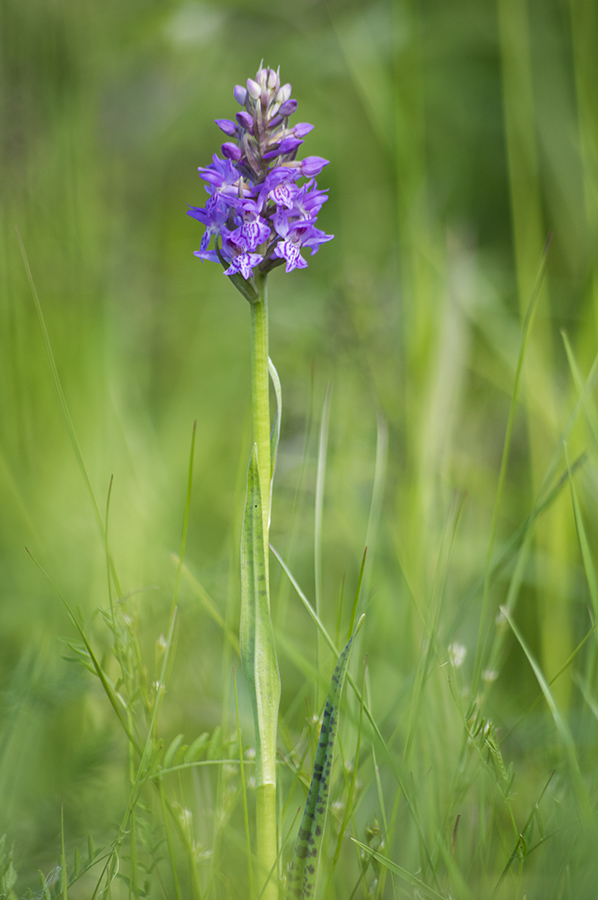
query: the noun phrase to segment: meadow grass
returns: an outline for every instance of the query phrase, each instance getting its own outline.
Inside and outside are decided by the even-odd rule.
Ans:
[[[183,213],[202,193],[195,173],[216,148],[215,118],[233,109],[231,90],[264,59],[292,83],[303,118],[316,123],[313,151],[330,159],[322,227],[337,236],[302,272],[270,275],[270,352],[282,381],[283,409],[270,534],[271,609],[282,687],[278,740],[278,859],[272,882],[286,879],[314,762],[325,700],[335,664],[358,616],[365,612],[345,683],[318,877],[318,898],[561,899],[595,897],[598,738],[596,538],[597,534],[598,216],[597,12],[592,1],[316,3],[287,10],[270,2],[210,4],[7,2],[0,9],[3,190],[0,245],[0,495],[0,555],[0,898],[258,898],[261,885],[256,857],[253,717],[239,656],[241,530],[250,444],[249,309],[218,271],[192,258],[199,236]]]

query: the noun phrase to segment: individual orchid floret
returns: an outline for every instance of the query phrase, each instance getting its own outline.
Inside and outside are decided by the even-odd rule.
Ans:
[[[277,243],[273,251],[273,256],[286,262],[285,272],[289,272],[296,268],[307,268],[307,263],[301,255],[300,251],[303,246],[311,248],[311,256],[316,253],[321,243],[331,240],[333,236],[326,234],[314,225],[315,220],[298,219],[294,221],[283,215],[277,219],[276,225],[277,231],[282,240]]]
[[[219,261],[224,267],[224,272],[252,303],[257,297],[254,275],[264,276],[274,268],[284,264],[286,272],[308,266],[301,254],[301,247],[309,248],[313,256],[321,244],[333,238],[316,227],[316,217],[327,198],[326,192],[318,189],[315,178],[329,162],[318,156],[307,156],[302,161],[296,158],[305,138],[314,127],[308,123],[289,124],[289,118],[297,111],[297,101],[291,97],[291,84],[281,85],[279,71],[261,66],[254,79],[248,78],[245,86],[236,85],[232,94],[242,108],[233,118],[214,120],[228,139],[221,147],[222,159],[214,154],[212,163],[199,169],[208,197],[205,207],[190,207],[187,213],[206,227],[197,255],[201,260]]]
[[[271,226],[265,219],[260,216],[260,209],[255,201],[249,199],[236,202],[236,206],[240,217],[242,221],[238,228],[233,232],[233,236],[238,235],[238,239],[244,241],[249,249],[254,250],[260,245],[267,241],[270,236],[271,230]]]
[[[259,253],[251,252],[250,248],[242,235],[236,230],[230,233],[225,226],[222,230],[222,256],[230,262],[224,274],[231,275],[240,274],[247,280],[251,278],[253,274],[253,268],[261,262],[263,258]]]

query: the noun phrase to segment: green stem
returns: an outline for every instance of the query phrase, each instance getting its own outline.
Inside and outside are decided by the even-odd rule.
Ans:
[[[256,276],[259,298],[256,302],[250,304],[251,310],[251,367],[253,424],[254,442],[257,446],[259,480],[262,503],[263,530],[266,559],[266,577],[269,573],[268,552],[270,505],[270,480],[271,476],[270,447],[269,371],[268,366],[268,315],[266,281],[266,276]]]
[[[268,318],[266,278],[259,276],[255,278],[258,290],[258,300],[251,304],[251,368],[253,425],[254,443],[257,448],[257,464],[262,510],[266,590],[269,590],[269,534],[271,466],[268,348]],[[265,732],[260,735],[261,750],[256,761],[262,770],[256,773],[256,812],[258,868],[259,888],[262,900],[278,900],[278,885],[275,873],[266,884],[270,871],[276,872],[277,855],[276,770],[275,763],[276,755],[277,711]],[[263,746],[261,742],[267,742],[268,746]]]

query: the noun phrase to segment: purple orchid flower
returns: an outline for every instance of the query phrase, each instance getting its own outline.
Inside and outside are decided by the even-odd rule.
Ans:
[[[190,206],[188,214],[206,226],[199,250],[194,252],[200,259],[221,262],[227,274],[250,300],[255,269],[264,277],[272,268],[285,264],[285,272],[307,267],[300,248],[309,248],[313,256],[321,244],[333,238],[316,227],[316,218],[327,198],[326,191],[318,189],[315,178],[329,162],[321,157],[309,156],[297,161],[296,155],[313,126],[303,122],[290,126],[289,119],[297,110],[297,101],[291,98],[291,85],[280,83],[279,71],[260,67],[254,79],[248,79],[245,86],[235,86],[233,95],[242,108],[233,119],[217,119],[216,124],[229,139],[222,146],[222,159],[216,155],[208,166],[198,168],[209,196],[205,208]]]

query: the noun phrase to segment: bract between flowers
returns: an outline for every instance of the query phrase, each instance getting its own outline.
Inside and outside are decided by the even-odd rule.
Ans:
[[[307,123],[289,124],[289,118],[297,110],[297,101],[291,98],[291,84],[280,85],[279,71],[260,67],[255,79],[248,79],[246,88],[236,85],[233,96],[243,108],[233,120],[219,119],[215,121],[228,138],[236,138],[236,144],[229,140],[221,146],[223,159],[215,154],[212,163],[198,170],[209,196],[204,207],[189,207],[188,214],[206,226],[199,250],[194,252],[200,259],[221,262],[227,276],[240,276],[248,285],[233,277],[235,283],[248,299],[253,300],[252,279],[256,270],[263,275],[284,263],[286,272],[308,266],[300,251],[308,248],[314,255],[322,244],[334,238],[316,227],[317,215],[327,198],[326,191],[318,189],[315,178],[329,162],[315,155],[297,161],[297,152],[313,126]]]

